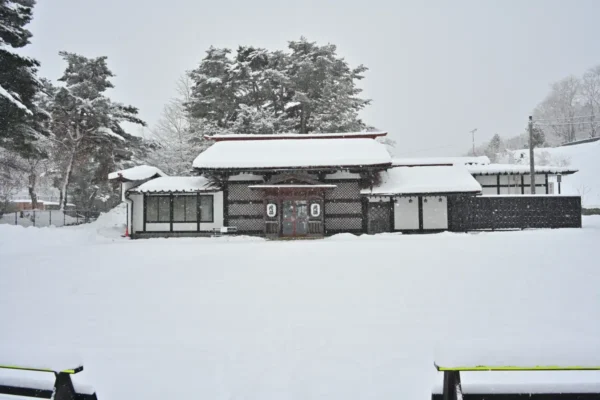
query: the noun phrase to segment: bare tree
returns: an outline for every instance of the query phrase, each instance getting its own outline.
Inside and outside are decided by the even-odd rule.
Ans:
[[[192,98],[192,81],[186,73],[176,83],[177,97],[173,99],[165,106],[161,117],[154,128],[150,129],[149,139],[153,140],[156,145],[156,150],[150,153],[147,158],[147,162],[161,168],[168,174],[185,175],[190,172],[193,159],[209,145],[203,137],[204,131],[201,121],[193,118],[189,113],[186,106]]]
[[[580,92],[581,90],[581,82],[576,76],[570,76],[551,85],[551,91],[544,101],[538,106],[534,113],[535,119],[542,121],[544,125],[548,126],[553,134],[564,141],[569,142],[576,140],[576,125],[581,122],[577,117],[578,113],[581,108],[580,104],[581,100]]]
[[[585,109],[589,116],[589,134],[591,138],[597,137],[600,124],[597,120],[596,116],[600,107],[600,65],[588,70],[583,76],[581,87],[582,97],[585,105]]]

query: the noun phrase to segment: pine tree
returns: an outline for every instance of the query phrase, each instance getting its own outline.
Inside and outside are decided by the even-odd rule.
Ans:
[[[363,66],[352,69],[344,59],[337,56],[335,45],[321,46],[302,38],[289,43],[290,53],[276,51],[272,52],[259,48],[240,46],[232,59],[230,49],[210,48],[198,67],[189,74],[193,82],[192,95],[186,106],[192,117],[202,122],[204,126],[216,126],[219,131],[249,134],[267,134],[287,132],[343,132],[364,130],[366,126],[358,117],[358,112],[370,102],[358,97],[361,91],[356,85],[367,69]]]
[[[484,152],[485,154],[491,161],[493,163],[497,162],[499,153],[503,152],[505,149],[504,144],[501,138],[498,134],[495,134],[490,141],[487,146]]]
[[[54,159],[60,172],[59,188],[62,206],[67,204],[67,191],[76,167],[78,173],[88,170],[90,165],[94,166],[93,171],[101,171],[99,181],[106,181],[107,171],[115,169],[117,162],[132,157],[135,149],[140,147],[141,139],[132,137],[123,130],[120,123],[125,121],[142,125],[146,124],[137,117],[138,110],[134,107],[127,106],[111,101],[105,94],[106,90],[113,87],[110,78],[114,76],[106,64],[106,56],[90,59],[73,53],[61,52],[60,54],[68,64],[63,76],[58,80],[66,84],[55,92],[51,106],[52,120],[52,131],[56,145],[56,150]]]
[[[354,69],[350,68],[347,62],[336,54],[336,46],[331,44],[320,46],[313,42],[308,42],[304,37],[297,41],[289,41],[289,47],[292,51],[289,63],[289,77],[293,94],[294,106],[288,107],[287,112],[293,123],[290,129],[302,133],[314,131],[319,132],[331,132],[358,131],[364,129],[365,125],[358,117],[358,112],[371,101],[358,98],[362,90],[356,87],[355,81],[363,79],[363,73],[368,69],[361,65]]]
[[[0,146],[25,154],[32,151],[31,142],[40,134],[36,129],[34,98],[39,88],[35,74],[39,63],[33,59],[19,55],[14,51],[27,45],[32,34],[24,27],[32,20],[32,10],[35,4],[35,0],[0,0],[0,116]]]

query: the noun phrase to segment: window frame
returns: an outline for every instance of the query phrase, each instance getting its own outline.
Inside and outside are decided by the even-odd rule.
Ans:
[[[167,224],[171,223],[172,217],[172,198],[170,195],[166,195],[162,194],[163,195],[147,195],[144,202],[144,223],[156,223]],[[165,198],[169,199],[169,220],[160,220],[160,209],[159,204],[161,198]],[[150,220],[148,217],[148,207],[151,201],[156,201],[156,220]]]
[[[198,204],[199,198],[198,194],[191,195],[189,194],[171,194],[172,198],[172,206],[171,223],[197,223],[199,216],[199,206]],[[184,200],[183,216],[183,220],[175,219],[175,212],[176,200],[183,198]],[[195,218],[188,220],[187,218],[188,198],[194,198],[196,202],[195,207],[196,211],[195,214]]]
[[[199,193],[193,194],[182,194],[170,193],[168,194],[145,194],[144,199],[144,215],[143,219],[144,225],[144,231],[147,223],[153,224],[158,223],[165,224],[196,223],[194,224],[209,223],[214,223],[215,201],[214,194],[203,194]],[[174,206],[176,196],[177,197],[194,197],[196,200],[196,220],[174,220],[175,215]],[[160,221],[160,210],[159,205],[161,197],[169,199],[169,219]],[[202,197],[210,197],[210,219],[204,217],[205,213],[202,209]],[[148,217],[148,208],[152,200],[156,205],[156,220],[150,220]],[[187,201],[184,207],[184,219],[186,213]]]
[[[214,195],[212,194],[198,194],[198,206],[200,213],[199,223],[214,223]],[[211,216],[210,220],[208,219],[203,219],[202,204],[202,197],[210,197],[211,199]]]

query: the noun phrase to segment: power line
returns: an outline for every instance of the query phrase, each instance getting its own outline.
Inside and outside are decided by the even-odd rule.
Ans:
[[[587,124],[596,125],[600,125],[600,121],[582,121],[578,122],[558,123],[543,123],[539,124],[536,120],[534,123],[537,125],[544,126],[560,126],[579,125],[583,125]]]
[[[585,115],[569,117],[545,118],[547,119],[534,119],[534,121],[556,121],[565,120],[580,119],[594,117],[597,115],[589,114],[591,115]]]

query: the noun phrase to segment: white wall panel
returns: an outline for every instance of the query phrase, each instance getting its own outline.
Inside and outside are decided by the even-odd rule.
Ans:
[[[444,196],[423,196],[423,229],[427,230],[430,229],[448,229],[448,219],[447,198]]]
[[[129,209],[130,226],[132,230],[131,234],[139,231],[143,231],[143,216],[144,200],[142,194],[130,194],[129,198],[133,203],[133,213],[131,209]],[[132,206],[128,203],[128,208]]]
[[[401,197],[396,199],[395,198],[394,209],[394,230],[419,230],[418,197]]]
[[[475,178],[481,185],[496,185],[497,183],[497,179],[496,175],[476,175]]]

